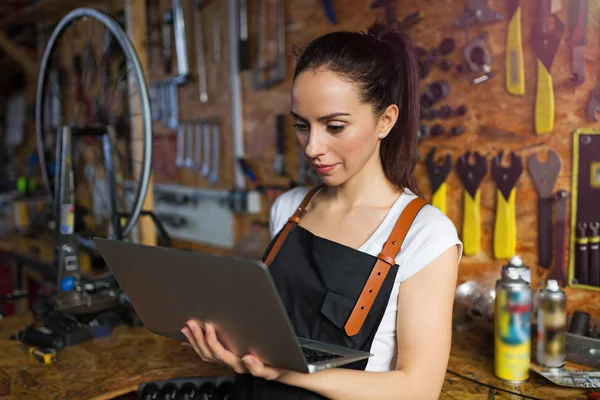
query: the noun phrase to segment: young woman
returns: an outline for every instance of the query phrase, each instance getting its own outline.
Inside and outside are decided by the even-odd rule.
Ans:
[[[270,225],[273,239],[265,255],[265,260],[298,336],[372,352],[374,356],[364,361],[311,374],[283,370],[264,365],[256,356],[246,355],[240,358],[223,348],[216,338],[214,326],[192,319],[182,330],[202,360],[224,363],[237,372],[233,399],[385,399],[437,399],[443,383],[450,351],[452,306],[462,245],[452,222],[441,212],[418,197],[414,170],[418,155],[417,143],[419,112],[418,74],[414,51],[409,39],[402,32],[387,30],[377,24],[367,33],[336,32],[319,37],[306,47],[297,62],[291,97],[291,113],[295,120],[297,140],[324,183],[318,188],[295,188],[280,196],[272,207]]]

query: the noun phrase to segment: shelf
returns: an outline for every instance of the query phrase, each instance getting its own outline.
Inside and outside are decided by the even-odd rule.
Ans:
[[[47,21],[56,22],[66,15],[69,11],[82,6],[82,0],[39,0],[39,1],[16,12],[0,20],[0,28],[5,29],[11,26],[22,24],[35,24]],[[93,7],[95,3],[100,3],[100,0],[96,1],[85,1],[83,5]]]

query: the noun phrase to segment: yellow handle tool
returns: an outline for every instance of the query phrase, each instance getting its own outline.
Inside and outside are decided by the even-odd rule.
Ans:
[[[509,167],[503,167],[501,163],[503,152],[501,152],[493,159],[491,170],[491,174],[497,186],[496,205],[496,214],[494,230],[494,257],[497,259],[507,259],[513,256],[516,251],[516,226],[515,203],[516,190],[515,186],[523,171],[522,159],[514,153],[510,153],[511,163]]]
[[[554,126],[554,105],[553,82],[551,74],[544,65],[541,60],[537,59],[538,66],[537,85],[535,105],[535,129],[537,134],[543,134],[551,132]]]
[[[425,159],[425,163],[430,180],[432,192],[431,204],[441,210],[445,215],[447,212],[447,185],[445,181],[452,168],[452,160],[450,154],[447,154],[443,163],[442,164],[438,164],[434,161],[435,147],[430,150]]]
[[[507,9],[508,19],[507,36],[505,66],[507,91],[511,94],[516,95],[524,95],[525,91],[523,54],[521,22],[521,9],[519,0],[507,0]]]
[[[441,210],[445,214],[447,215],[447,185],[445,182],[440,185],[438,189],[432,196],[431,204]]]
[[[463,206],[463,217],[462,236],[464,249],[463,250],[466,255],[473,255],[478,253],[480,249],[481,233],[480,197],[480,189],[477,189],[474,199],[468,192],[465,192]]]

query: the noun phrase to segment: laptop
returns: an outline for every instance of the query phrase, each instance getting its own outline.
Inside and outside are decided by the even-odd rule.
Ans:
[[[201,321],[211,323],[216,328],[217,336],[225,348],[240,356],[251,353],[268,365],[300,372],[311,373],[365,359],[374,354],[298,337],[297,338],[266,265],[258,260],[221,256],[179,249],[144,245],[108,239],[94,238],[96,246],[144,325],[153,333],[181,341],[187,341],[181,331],[188,319],[194,317]]]

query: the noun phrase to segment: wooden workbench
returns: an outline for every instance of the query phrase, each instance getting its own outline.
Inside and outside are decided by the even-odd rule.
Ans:
[[[75,399],[109,399],[122,394],[135,391],[140,383],[149,381],[183,377],[232,375],[232,370],[201,362],[192,350],[182,347],[178,342],[155,335],[143,328],[118,327],[110,337],[62,349],[58,352],[57,363],[53,365],[42,365],[31,359],[21,345],[8,339],[10,335],[26,326],[29,321],[27,317],[10,317],[0,321],[0,400],[26,399],[30,400]],[[492,354],[489,333],[473,330],[454,334],[452,351],[445,383],[440,399],[492,399],[490,386],[495,387],[494,399],[506,399],[521,398],[502,391],[506,390],[539,399],[585,399],[588,390],[567,389],[558,387],[533,372],[527,382],[519,385],[507,384],[494,377],[492,371]]]

